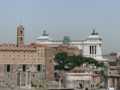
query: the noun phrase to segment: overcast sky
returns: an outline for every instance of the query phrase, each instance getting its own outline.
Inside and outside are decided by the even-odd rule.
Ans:
[[[60,39],[65,35],[72,37],[70,38],[75,40],[75,39],[79,40],[84,39],[90,34],[93,28],[96,28],[96,31],[100,34],[104,41],[104,52],[120,51],[120,0],[0,0],[0,43],[7,42],[12,42],[12,43],[16,42],[16,25],[19,24],[23,24],[25,28],[25,38],[26,42],[30,42],[34,41],[36,37],[41,35],[41,33],[44,29],[48,31],[48,32],[51,36],[51,38]]]

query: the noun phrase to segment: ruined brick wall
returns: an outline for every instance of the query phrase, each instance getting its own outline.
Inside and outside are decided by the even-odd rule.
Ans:
[[[32,80],[37,80],[41,79],[40,80],[44,78],[45,80],[45,47],[38,47],[40,46],[32,47],[23,47],[21,48],[17,47],[13,46],[15,47],[4,46],[0,46],[0,86],[8,87],[12,85],[18,87],[16,86],[20,87],[23,86],[28,87],[26,86],[30,87],[31,85]],[[38,71],[38,67],[40,64],[40,66]],[[25,69],[24,71],[23,69],[23,65]]]
[[[0,75],[1,73],[0,80],[0,87],[12,87],[10,86],[19,87],[32,87],[32,83],[36,80],[39,81],[43,81],[41,80],[45,79],[45,73],[44,69],[45,67],[44,65],[36,64],[25,64],[27,65],[23,64],[25,65],[25,70],[23,70],[23,65],[21,64],[16,65],[18,64],[10,64],[10,71],[7,71],[7,65],[9,64],[3,64],[5,65],[0,65],[1,69],[0,67]],[[38,65],[40,65],[40,69],[38,72]]]
[[[54,79],[54,52],[53,48],[46,48],[45,56],[46,54],[45,58],[46,56],[46,79],[49,81],[53,81]]]

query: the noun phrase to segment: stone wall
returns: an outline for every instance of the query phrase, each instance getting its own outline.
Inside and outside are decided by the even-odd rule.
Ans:
[[[20,64],[18,65],[14,64],[10,64],[10,67],[8,67],[8,64],[4,64],[6,65],[0,65],[1,69],[0,67],[0,87],[12,87],[10,86],[18,87],[31,88],[32,84],[34,84],[34,80],[40,80],[38,81],[45,79],[44,74],[45,74],[44,71],[45,66],[44,65],[40,65],[40,70],[38,70],[38,67],[39,63],[38,65],[36,64],[31,65],[29,64],[30,65],[24,64],[25,65]],[[10,70],[7,69],[10,68]]]

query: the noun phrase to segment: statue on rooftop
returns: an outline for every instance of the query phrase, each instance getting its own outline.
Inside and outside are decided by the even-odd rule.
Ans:
[[[46,30],[43,30],[43,34],[41,35],[46,36],[50,35],[49,34],[48,35]]]
[[[95,30],[94,28],[91,34],[92,35],[98,35],[98,34]]]

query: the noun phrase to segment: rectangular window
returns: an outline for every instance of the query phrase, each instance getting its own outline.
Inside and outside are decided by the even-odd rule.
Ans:
[[[92,49],[90,45],[90,55],[92,53],[91,50]]]
[[[96,53],[96,45],[95,47],[95,55]]]
[[[90,46],[90,54],[93,54],[93,46]]]
[[[7,64],[7,72],[10,72],[10,64]]]
[[[27,71],[26,70],[26,65],[22,65],[24,66],[21,68],[23,68],[23,72]]]
[[[41,69],[41,65],[39,65],[41,64],[37,65],[37,71],[39,71],[40,73]]]

